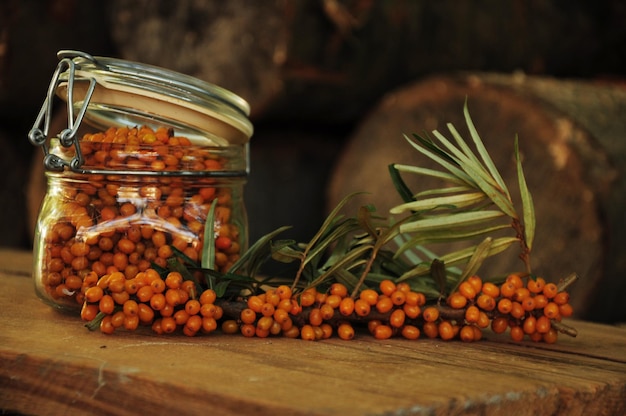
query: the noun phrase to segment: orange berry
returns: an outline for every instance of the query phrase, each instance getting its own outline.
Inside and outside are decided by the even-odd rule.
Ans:
[[[183,279],[182,275],[178,272],[173,271],[173,272],[168,273],[165,279],[165,283],[167,288],[174,289],[179,289],[183,281]]]
[[[420,335],[420,330],[416,326],[410,325],[406,325],[402,327],[401,334],[404,338],[412,340],[418,339]]]
[[[152,309],[156,311],[162,311],[167,303],[165,297],[166,296],[161,293],[157,293],[159,294],[153,294],[149,301],[149,304]],[[163,313],[160,314],[163,315]]]
[[[508,327],[508,319],[502,316],[494,318],[491,322],[491,328],[494,333],[499,334],[505,332]]]
[[[354,338],[355,334],[354,328],[350,324],[346,323],[343,323],[339,325],[337,329],[337,333],[340,338],[344,340],[350,340]]]
[[[510,311],[511,316],[517,319],[520,319],[525,316],[526,312],[519,302],[513,302],[512,304],[511,313]]]
[[[221,327],[222,332],[226,334],[235,334],[240,331],[239,330],[239,326],[236,320],[229,319],[222,322]],[[203,327],[204,325],[204,318],[203,320]]]
[[[416,292],[408,291],[410,292],[406,292],[406,295],[405,304],[411,305],[415,305],[420,306],[419,304],[420,300],[420,294]]]
[[[360,299],[355,300],[354,311],[358,316],[364,317],[368,316],[370,314],[371,308],[370,304],[366,300]]]
[[[436,307],[432,306],[431,307],[427,307],[423,312],[423,317],[426,322],[432,322],[436,321],[439,317],[439,311]]]
[[[325,304],[326,304],[333,308],[338,308],[341,302],[342,298],[338,295],[334,294],[331,294],[327,296]]]
[[[553,328],[551,328],[547,333],[543,334],[543,341],[549,344],[552,344],[556,342],[558,338],[558,331],[557,331]]]
[[[466,325],[461,328],[460,333],[460,339],[465,342],[470,342],[474,341],[475,335],[474,331],[473,326],[469,325]]]
[[[365,289],[359,293],[359,298],[365,301],[371,306],[373,306],[377,304],[379,296],[377,292],[372,289]]]
[[[443,320],[445,321],[440,322],[438,326],[438,330],[439,336],[442,340],[451,340],[454,336],[454,330],[453,326],[450,321],[449,321]]]
[[[527,285],[528,290],[532,293],[537,294],[541,293],[542,292],[544,288],[546,283],[544,279],[540,277],[536,277],[538,278],[532,279],[532,278],[528,280]]]
[[[302,307],[306,307],[310,306],[314,304],[316,299],[316,292],[315,288],[309,288],[301,293],[300,296],[300,303]]]
[[[563,305],[568,303],[570,298],[570,294],[564,291],[562,291],[557,293],[553,299],[553,303],[554,302],[558,305]]]
[[[407,304],[405,303],[402,307],[402,309],[405,313],[407,317],[411,319],[415,319],[420,316],[421,312],[421,308],[417,305],[413,305]]]
[[[253,310],[254,312],[261,313],[264,304],[266,303],[260,296],[256,295],[253,295],[247,298],[247,305],[249,309]]]
[[[550,302],[545,308],[544,306],[543,312],[546,317],[550,319],[558,319],[560,315],[559,314],[559,307],[556,303],[552,302]]]
[[[354,311],[355,307],[355,300],[350,297],[344,297],[341,302],[339,306],[339,310],[342,315],[347,316],[351,315]]]
[[[378,312],[383,314],[388,312],[392,309],[394,305],[391,299],[391,298],[390,298],[384,295],[378,296],[378,300],[376,304],[376,308]]]
[[[480,311],[478,321],[477,319],[476,325],[480,328],[486,328],[488,327],[490,323],[490,319],[486,313],[482,311]]]
[[[138,315],[140,323],[144,324],[148,324],[152,323],[153,320],[155,315],[153,309],[149,306],[143,303],[139,303],[138,306]]]
[[[324,304],[320,306],[320,312],[323,320],[328,320],[332,319],[335,313],[335,310],[331,306],[327,304]]]
[[[342,298],[346,297],[348,295],[348,291],[346,286],[341,283],[336,282],[336,283],[331,284],[330,288],[329,289],[329,293],[332,295],[336,295]]]
[[[126,317],[126,316],[123,311],[118,311],[111,316],[111,324],[116,328],[118,328],[124,325],[124,321]]]
[[[424,334],[429,338],[433,339],[437,337],[438,335],[438,327],[436,323],[434,322],[427,322],[423,325],[422,329]]]
[[[161,327],[163,331],[163,332],[167,334],[172,333],[176,330],[177,326],[175,321],[173,317],[163,317],[161,320]]]
[[[391,294],[397,290],[396,285],[393,281],[387,279],[380,282],[379,287],[381,293],[387,296],[391,296]]]
[[[310,311],[309,316],[309,323],[313,326],[318,326],[322,324],[323,320],[320,308],[315,308]]]
[[[557,286],[553,283],[547,283],[544,288],[542,293],[549,299],[550,299],[554,298],[557,294],[558,290]]]
[[[154,293],[152,287],[148,285],[147,286],[143,286],[138,289],[136,293],[136,295],[137,299],[141,302],[149,302]]]
[[[518,326],[515,326],[511,327],[510,332],[511,339],[517,342],[518,342],[522,341],[524,336],[524,332],[522,328]]]
[[[490,282],[485,282],[482,287],[482,293],[490,296],[494,298],[494,299],[498,297],[500,294],[500,289],[494,284]]]
[[[316,339],[315,331],[311,325],[303,325],[301,329],[300,330],[300,337],[304,340],[308,340],[312,341]]]
[[[81,319],[88,322],[94,319],[97,315],[99,311],[99,305],[95,304],[90,304],[86,302],[84,302],[81,311],[80,316],[81,314]]]
[[[487,311],[491,311],[495,309],[496,305],[495,299],[489,295],[484,294],[480,294],[476,302],[476,303],[480,309]]]
[[[452,294],[447,298],[447,304],[451,307],[455,309],[461,309],[465,307],[467,303],[468,298],[464,296],[460,293],[456,292]]]
[[[551,324],[550,319],[545,316],[541,316],[537,318],[535,326],[536,328],[536,332],[538,332],[544,334],[548,332],[551,328]]]
[[[288,311],[278,308],[280,309],[276,309],[273,315],[273,319],[281,325],[289,320],[290,320],[289,313]]]
[[[513,282],[507,281],[500,286],[500,294],[505,298],[512,298],[515,293],[516,289],[516,288]]]
[[[523,322],[523,332],[529,335],[532,334],[536,331],[536,319],[533,315],[526,317]]]
[[[465,320],[469,323],[473,323],[477,322],[479,318],[480,312],[479,308],[476,306],[472,305],[467,308],[465,314]]]
[[[180,309],[175,312],[172,316],[176,323],[176,324],[180,326],[185,324],[189,318],[190,316],[184,309]]]
[[[506,298],[503,298],[498,301],[497,308],[500,313],[504,314],[508,314],[511,312],[513,303],[510,299]]]
[[[258,320],[256,325],[257,329],[261,329],[263,331],[269,331],[272,326],[274,322],[273,317],[269,316],[263,316],[258,319]]]
[[[401,309],[395,309],[391,314],[389,318],[389,323],[392,327],[399,328],[403,326],[405,321],[406,316],[404,311]]]
[[[375,329],[378,326],[382,324],[383,323],[379,320],[373,319],[374,320],[369,320],[367,324],[368,330],[370,333],[370,334],[374,335]]]
[[[539,294],[533,297],[535,304],[535,309],[543,309],[549,302],[548,298],[544,295],[543,294]]]
[[[396,284],[396,290],[401,291],[407,294],[410,292],[411,292],[411,288],[409,284],[406,282],[400,282]]]
[[[516,273],[512,273],[507,276],[506,281],[506,282],[510,282],[514,285],[516,289],[524,286],[523,282],[520,275]]]
[[[256,326],[252,324],[245,324],[245,323],[240,326],[240,330],[241,334],[245,337],[254,337],[256,334]]]
[[[390,298],[394,305],[399,306],[403,305],[405,303],[406,299],[406,293],[400,290],[395,290],[390,296]]]
[[[240,313],[240,319],[243,323],[244,324],[253,324],[256,320],[257,316],[255,311],[249,308],[244,308]]]
[[[291,299],[292,295],[292,291],[290,287],[286,285],[280,285],[280,286],[276,288],[276,293],[279,297],[281,300],[290,299]]]
[[[213,304],[215,301],[217,297],[216,292],[212,289],[205,289],[200,296],[199,300],[202,305],[209,304]]]
[[[531,296],[529,296],[527,297],[521,301],[521,304],[524,310],[527,311],[531,311],[535,309],[535,298]]]
[[[327,339],[331,337],[333,333],[333,329],[331,325],[327,323],[325,323],[321,325],[320,328],[322,331],[322,339]]]
[[[465,297],[470,300],[475,298],[477,293],[475,289],[469,282],[465,281],[459,285],[458,292]]]
[[[374,337],[379,340],[388,339],[389,337],[390,339],[393,334],[393,330],[389,325],[381,324],[377,326],[376,326],[374,330]]]
[[[560,305],[559,306],[559,315],[566,318],[572,316],[573,314],[573,310],[572,306],[568,303]]]
[[[191,316],[199,314],[202,305],[199,301],[194,299],[191,299],[186,302],[185,307],[185,311]]]
[[[136,315],[128,316],[130,315],[125,315],[124,321],[123,325],[125,329],[131,331],[136,330],[139,324],[139,317]]]
[[[481,292],[483,284],[482,280],[479,276],[475,275],[468,277],[466,281],[473,287],[476,293],[477,293]]]
[[[269,302],[265,302],[262,306],[260,311],[263,316],[268,317],[272,316],[274,313],[276,309],[274,305],[273,304]]]
[[[136,301],[131,299],[128,299],[123,305],[123,312],[128,316],[133,316],[138,314],[138,305]]]
[[[95,286],[88,288],[85,292],[85,300],[90,303],[92,303],[99,302],[102,297],[104,293],[103,289],[97,286]]]
[[[530,292],[527,288],[523,287],[519,288],[517,288],[513,296],[513,300],[521,303],[526,297],[530,296]]]
[[[100,331],[104,334],[110,334],[114,333],[115,329],[115,328],[112,324],[112,319],[111,315],[107,315],[101,320],[100,325]]]
[[[115,306],[115,302],[111,295],[106,294],[101,297],[101,298],[99,302],[99,310],[103,313],[109,315],[113,313]]]
[[[482,330],[479,328],[475,326],[471,326],[474,332],[474,341],[479,341],[482,337]]]

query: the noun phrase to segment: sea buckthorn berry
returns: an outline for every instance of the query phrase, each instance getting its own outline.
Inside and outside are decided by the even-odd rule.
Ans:
[[[494,298],[494,299],[500,296],[500,290],[497,285],[494,284],[490,282],[485,282],[482,287],[482,293],[490,296]]]
[[[301,329],[300,330],[300,335],[301,339],[305,340],[314,341],[316,338],[315,331],[311,325],[303,325]]]
[[[355,334],[354,328],[350,324],[346,323],[343,323],[338,326],[337,331],[337,335],[343,340],[350,340],[354,338]]]
[[[370,303],[362,299],[357,299],[356,301],[355,299],[354,311],[357,315],[361,317],[365,317],[369,315],[371,311],[371,308]]]
[[[553,303],[554,302],[558,305],[563,305],[569,302],[570,297],[569,293],[565,292],[566,291],[562,291],[557,293],[553,299]]]
[[[282,301],[283,300],[290,300],[292,296],[292,290],[289,286],[285,285],[281,285],[276,288],[276,293]]]
[[[240,313],[240,320],[245,324],[251,324],[255,322],[257,317],[256,312],[253,310],[249,308],[244,308]]]
[[[374,330],[374,337],[379,340],[388,339],[393,335],[393,330],[389,325],[381,324],[377,326],[376,326]]]
[[[282,335],[287,338],[295,339],[300,337],[300,329],[298,326],[294,325],[287,329],[283,329],[283,331]]]
[[[477,292],[473,286],[469,283],[469,282],[465,281],[459,285],[458,292],[462,295],[468,299],[473,300],[476,296]]]
[[[309,313],[309,323],[313,326],[317,326],[321,325],[323,321],[322,314],[320,308],[313,308]]]
[[[396,291],[396,285],[393,281],[386,279],[382,281],[381,281],[379,285],[379,290],[380,288],[381,293],[387,296],[391,296],[392,293]]]
[[[525,316],[526,312],[519,302],[512,302],[512,307],[510,313],[511,316],[517,319],[520,319]]]
[[[115,328],[119,328],[123,326],[126,316],[124,312],[122,311],[118,311],[111,315],[111,323]]]
[[[322,331],[322,339],[327,339],[331,337],[333,333],[333,328],[330,324],[326,323],[325,323],[321,325],[320,328]]]
[[[470,323],[474,323],[478,321],[480,313],[480,311],[478,307],[473,305],[467,308],[465,312],[465,318],[466,322]]]
[[[511,339],[517,342],[519,342],[523,340],[524,336],[524,332],[522,328],[518,326],[512,326],[510,330],[510,335]]]
[[[270,335],[280,335],[282,331],[282,327],[281,324],[275,321],[274,321],[271,326],[269,331]]]
[[[112,298],[114,299],[115,303],[119,305],[123,305],[128,299],[129,301],[130,296],[127,292],[123,291],[115,293],[111,293]]]
[[[412,340],[414,340],[418,339],[420,335],[420,331],[419,328],[413,325],[404,325],[401,330],[401,334],[404,338]]]
[[[486,313],[482,311],[480,311],[478,321],[477,319],[476,325],[480,328],[486,328],[488,327],[490,323],[490,319]]]
[[[161,327],[164,333],[169,334],[174,332],[177,328],[176,322],[175,321],[173,317],[163,317],[161,320]]]
[[[115,328],[112,324],[112,318],[109,314],[101,320],[100,325],[100,331],[104,334],[113,334],[115,330]]]
[[[506,278],[506,282],[512,282],[516,289],[524,286],[524,284],[522,280],[520,275],[516,273],[510,273]]]
[[[501,298],[498,302],[497,307],[498,311],[503,314],[508,314],[511,312],[513,303],[509,298]]]
[[[426,322],[432,322],[436,321],[439,317],[439,311],[436,307],[432,306],[425,308],[422,314],[423,318]]]
[[[221,327],[222,332],[226,334],[231,334],[229,335],[235,334],[240,331],[239,330],[239,326],[236,320],[229,319],[222,322]]]
[[[390,298],[393,304],[397,306],[400,306],[404,304],[406,300],[406,293],[400,290],[395,290],[390,296]]]
[[[177,289],[181,287],[183,280],[183,279],[182,275],[178,272],[169,272],[166,277],[165,280],[166,287],[170,289]]]
[[[446,301],[449,306],[455,309],[460,309],[464,308],[467,304],[467,302],[468,298],[467,298],[458,292],[454,292],[456,293],[453,293],[448,297]]]
[[[320,326],[316,327],[313,327],[313,328],[315,335],[315,340],[319,340],[322,339],[323,335],[323,331]]]
[[[115,302],[112,297],[111,295],[106,294],[101,297],[101,298],[99,302],[99,310],[103,313],[109,315],[113,313],[115,306]]]
[[[423,325],[422,329],[424,334],[429,338],[433,339],[437,337],[438,335],[438,327],[436,323],[434,322],[427,322]]]
[[[474,288],[476,293],[477,293],[481,292],[483,284],[482,280],[479,276],[475,275],[468,277],[466,281]]]
[[[138,306],[138,315],[140,323],[144,324],[148,324],[152,323],[155,316],[154,310],[149,306],[143,303],[139,303]]]
[[[543,334],[547,333],[551,328],[551,324],[550,319],[545,316],[541,316],[537,318],[536,323],[536,331]]]
[[[99,306],[96,304],[90,304],[86,302],[84,302],[80,312],[81,319],[88,322],[94,320],[97,315],[99,311]]]
[[[137,315],[125,315],[124,321],[123,325],[126,330],[132,331],[137,329],[139,324],[139,319]]]
[[[300,302],[302,307],[306,307],[310,306],[314,304],[316,299],[316,291],[313,287],[304,291],[300,294]]]
[[[543,334],[540,333],[536,331],[528,336],[533,342],[539,342],[543,340]]]
[[[260,311],[262,315],[268,317],[273,315],[276,309],[274,305],[272,303],[266,302],[262,305],[261,310],[262,311]]]
[[[407,294],[406,295],[405,304],[412,305],[416,305],[420,306],[422,305],[419,305],[420,299],[420,294],[416,292],[410,291],[405,293]]]
[[[131,299],[128,299],[123,305],[123,312],[128,316],[134,316],[138,314],[138,305],[136,301]]]
[[[168,289],[165,291],[165,295],[166,303],[172,306],[176,306],[180,304],[184,303],[183,297],[182,296],[182,292],[184,292],[180,289]],[[159,293],[154,294],[158,296]]]
[[[264,331],[269,331],[274,322],[273,317],[271,316],[261,316],[258,321],[256,325],[258,329],[260,329]]]
[[[205,289],[200,296],[199,300],[202,305],[209,304],[213,304],[217,298],[216,293],[213,289]]]
[[[536,330],[536,319],[533,315],[526,317],[523,322],[523,331],[528,335],[533,334]]]
[[[327,296],[325,304],[326,304],[333,308],[338,308],[340,304],[342,299],[339,295],[331,294]]]
[[[374,335],[375,328],[383,323],[381,321],[377,319],[372,319],[367,322],[367,327],[370,334]]]
[[[360,292],[359,297],[361,299],[367,302],[370,306],[374,306],[377,304],[379,296],[377,292],[372,289],[365,289]]]
[[[543,295],[550,299],[554,298],[557,294],[558,290],[557,286],[553,283],[547,283],[544,287],[543,291]]]
[[[473,326],[469,325],[466,325],[461,328],[460,333],[459,335],[461,340],[465,342],[470,342],[474,341],[475,335],[474,331]]]
[[[104,292],[101,288],[97,286],[93,286],[93,287],[88,288],[85,293],[85,300],[90,303],[93,303],[101,301],[100,300],[104,294]]]
[[[543,312],[546,317],[550,319],[556,319],[560,316],[559,313],[559,307],[556,303],[552,302],[548,303],[545,308],[544,306]]]
[[[127,279],[125,282],[125,288],[124,290],[131,295],[135,294],[138,290],[139,286],[134,278],[130,278],[132,279]]]
[[[184,329],[187,329],[191,334],[195,334],[204,328],[203,322],[203,318],[198,315],[190,316],[184,326]],[[215,330],[217,326],[217,323],[213,324],[206,327],[206,332],[211,332]],[[216,320],[210,319],[214,322]]]
[[[279,309],[276,309],[272,317],[273,317],[274,321],[281,325],[289,320],[290,320],[289,313],[289,312],[283,309],[277,308]]]
[[[549,344],[552,344],[556,342],[558,338],[558,332],[554,328],[550,328],[550,329],[547,333],[543,334],[543,341]]]
[[[254,312],[261,313],[264,304],[266,303],[260,296],[256,295],[253,295],[247,298],[247,305],[249,309],[253,310]]]
[[[535,309],[535,297],[531,296],[527,297],[521,301],[521,304],[525,311],[531,311]]]
[[[483,294],[481,294],[476,301],[476,303],[478,307],[486,311],[490,311],[494,310],[496,306],[496,302],[494,298],[489,295]]]
[[[535,304],[535,309],[543,309],[549,302],[548,298],[545,295],[541,294],[537,294],[537,295],[533,297]]]
[[[440,322],[438,326],[438,330],[439,336],[442,340],[451,340],[454,336],[454,331],[455,333],[453,326],[450,321],[445,320],[441,322]]]
[[[541,293],[542,292],[544,288],[546,283],[544,279],[542,277],[538,277],[534,279],[532,279],[532,278],[528,280],[527,285],[528,290],[532,293],[537,294]]]
[[[193,299],[189,299],[185,304],[185,310],[190,316],[193,315],[197,315],[200,311],[201,307],[201,303],[197,300]]]
[[[513,300],[521,303],[525,298],[530,296],[530,292],[527,288],[523,287],[519,288],[517,288],[513,296]]]
[[[241,334],[245,337],[254,337],[256,334],[256,326],[252,324],[245,324],[241,325],[240,330]]]
[[[405,303],[402,307],[402,309],[405,313],[407,317],[411,319],[415,319],[420,316],[421,312],[421,308],[417,305],[413,305],[407,304]]]
[[[568,303],[560,305],[559,306],[559,314],[560,316],[565,318],[570,317],[573,315],[573,307]]]
[[[481,328],[475,326],[471,326],[474,332],[474,341],[479,341],[481,338],[482,340],[482,332]]]
[[[161,310],[158,311],[161,317],[167,317],[165,316],[172,317],[176,309],[175,308],[175,307],[165,302]],[[159,294],[155,295],[157,298],[159,298],[164,295],[162,294]],[[160,299],[164,299],[164,297]]]
[[[494,333],[499,334],[504,333],[508,327],[508,319],[505,317],[500,316],[495,318],[491,321],[491,328]]]
[[[396,290],[404,292],[408,294],[410,291],[411,293],[411,288],[409,284],[406,282],[400,282],[396,284]]]
[[[405,322],[406,317],[405,312],[401,309],[395,309],[391,314],[389,318],[389,325],[390,325],[395,328],[399,328],[403,326]]]
[[[161,315],[163,315],[163,310],[168,303],[167,302],[165,295],[164,296],[162,292],[157,294],[153,294],[151,298],[149,300],[149,304],[152,309],[156,311],[161,311]]]
[[[141,287],[137,290],[136,295],[137,299],[141,302],[149,302],[154,293],[154,292],[151,286],[145,286]]]
[[[275,307],[278,305],[281,299],[274,289],[270,289],[265,292],[265,302],[271,304]]]
[[[331,306],[327,304],[324,304],[320,306],[320,312],[323,320],[328,320],[332,319],[335,313],[335,310]]]
[[[394,306],[392,300],[388,297],[384,295],[378,296],[378,300],[376,304],[376,309],[378,312],[383,314],[389,312]]]
[[[507,298],[511,298],[514,296],[516,289],[515,284],[512,282],[508,281],[503,283],[500,287],[500,293],[502,297]]]
[[[342,315],[347,316],[351,315],[354,311],[355,307],[355,302],[353,298],[349,297],[344,297],[341,302],[339,306],[339,310]]]

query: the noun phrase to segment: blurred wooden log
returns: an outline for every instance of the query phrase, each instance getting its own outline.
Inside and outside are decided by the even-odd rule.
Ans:
[[[626,225],[623,212],[626,205],[626,143],[623,139],[626,128],[626,90],[612,86],[524,76],[484,74],[463,74],[433,77],[405,87],[387,95],[359,126],[348,143],[332,176],[328,200],[332,206],[352,191],[371,191],[371,199],[383,214],[400,202],[387,173],[387,165],[395,162],[424,166],[434,166],[404,141],[403,134],[421,133],[435,129],[448,134],[446,123],[450,122],[467,138],[462,109],[467,97],[471,116],[492,157],[515,196],[517,183],[513,155],[514,137],[518,134],[528,183],[536,205],[537,231],[532,258],[533,271],[555,281],[574,271],[583,277],[572,290],[572,301],[578,316],[601,321],[626,320],[626,307],[623,301],[626,282],[623,278],[626,268]],[[481,273],[496,274],[523,269],[515,248],[488,261]],[[404,175],[413,190],[423,190],[438,185],[431,180]],[[356,200],[347,208],[353,211],[362,200]]]

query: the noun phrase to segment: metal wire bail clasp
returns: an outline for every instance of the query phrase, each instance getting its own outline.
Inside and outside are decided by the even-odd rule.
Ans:
[[[78,139],[76,135],[82,121],[96,85],[96,79],[88,78],[90,84],[85,97],[76,117],[74,115],[74,99],[73,95],[76,65],[71,56],[79,56],[94,61],[93,57],[85,53],[73,51],[61,51],[57,54],[61,59],[52,77],[44,102],[33,126],[29,132],[28,136],[31,143],[42,148],[44,153],[44,165],[46,169],[54,171],[63,171],[66,166],[73,170],[78,170],[84,162]],[[74,145],[75,149],[74,157],[68,161],[55,154],[51,153],[48,138],[55,94],[58,87],[61,82],[67,82],[67,103],[68,127],[59,133],[58,138],[60,143],[63,147],[68,148]],[[80,81],[87,80],[81,77]]]

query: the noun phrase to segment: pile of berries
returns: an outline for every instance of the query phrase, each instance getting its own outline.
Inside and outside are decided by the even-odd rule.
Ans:
[[[424,294],[413,291],[408,283],[383,280],[376,290],[367,288],[350,295],[345,285],[335,282],[324,292],[311,288],[295,293],[286,285],[267,289],[262,293],[231,301],[218,298],[214,290],[206,289],[200,292],[194,282],[184,279],[180,272],[172,271],[163,276],[153,269],[148,269],[129,279],[122,272],[113,272],[99,278],[94,274],[83,286],[84,303],[80,315],[90,329],[100,328],[101,333],[111,334],[118,328],[134,330],[141,326],[150,326],[158,334],[181,332],[189,337],[201,333],[210,333],[220,328],[223,333],[255,337],[281,336],[311,340],[327,339],[335,335],[344,340],[354,339],[359,327],[365,328],[377,339],[386,339],[396,336],[417,340],[420,336],[445,340],[460,339],[466,342],[476,341],[482,338],[483,330],[490,327],[494,333],[502,333],[510,328],[510,337],[519,342],[527,335],[532,341],[556,342],[558,333],[554,323],[573,314],[567,292],[541,278],[524,280],[518,274],[510,274],[500,286],[483,280],[477,276],[468,277],[444,302],[429,304]]]

